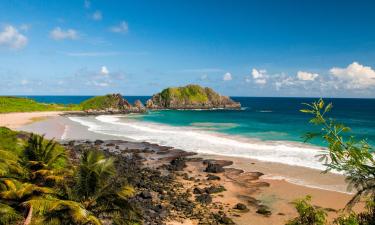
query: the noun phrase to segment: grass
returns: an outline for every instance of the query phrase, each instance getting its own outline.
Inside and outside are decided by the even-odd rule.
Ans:
[[[25,142],[19,138],[18,139],[19,132],[11,130],[5,127],[0,127],[0,150],[2,149],[9,150],[18,154],[19,154],[22,152]]]
[[[212,100],[220,96],[211,89],[209,88],[204,88],[198,85],[188,85],[184,87],[175,87],[164,89],[160,94],[162,98],[168,102],[173,99],[177,99],[180,101],[184,101],[188,103],[204,103],[208,101],[208,100]]]
[[[97,96],[89,99],[80,103],[80,108],[81,106],[82,110],[90,110],[88,109],[97,110],[102,110],[107,108],[116,107],[117,102],[118,104],[118,99],[115,98],[111,95],[107,95],[103,96]]]
[[[78,105],[70,105],[54,104],[40,103],[35,101],[31,99],[19,97],[12,97],[2,96],[4,97],[0,97],[0,113],[21,112],[47,111],[72,111],[81,110],[81,107]]]

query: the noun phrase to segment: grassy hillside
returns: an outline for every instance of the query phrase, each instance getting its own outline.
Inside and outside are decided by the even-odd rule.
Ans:
[[[208,88],[204,88],[198,85],[188,85],[184,87],[173,87],[165,89],[160,94],[162,98],[168,102],[172,99],[179,99],[177,100],[182,101],[184,100],[188,102],[195,103],[203,103],[208,101],[209,99],[209,94],[214,91]]]
[[[103,110],[111,108],[115,109],[119,109],[123,107],[125,107],[129,104],[128,102],[124,100],[122,96],[118,94],[110,94],[103,96],[99,96],[93,97],[79,104],[82,110]]]
[[[52,104],[40,103],[28,98],[14,97],[0,96],[0,113],[19,112],[45,111],[61,111],[80,110],[80,107],[76,105],[70,105],[68,106],[56,104]]]

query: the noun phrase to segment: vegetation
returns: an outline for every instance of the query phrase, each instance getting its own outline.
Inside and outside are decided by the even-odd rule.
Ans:
[[[67,111],[80,110],[80,108],[76,105],[67,105],[69,106],[58,104],[53,104],[39,103],[31,99],[19,97],[1,97],[0,95],[0,113],[19,112],[45,111]]]
[[[348,202],[342,215],[334,221],[335,224],[344,225],[373,225],[375,222],[375,160],[373,154],[372,147],[364,140],[357,140],[352,135],[345,139],[342,134],[350,132],[350,128],[326,116],[332,109],[332,104],[327,104],[321,99],[311,104],[304,104],[308,107],[300,112],[311,114],[314,116],[310,119],[310,123],[321,127],[320,132],[308,133],[305,136],[305,142],[315,137],[322,137],[328,143],[328,150],[324,151],[319,155],[320,159],[328,168],[323,172],[328,172],[333,170],[343,173],[346,178],[349,190],[355,190],[356,192],[350,201]],[[315,225],[324,224],[324,220],[318,220],[314,222],[313,218],[319,218],[323,219],[324,215],[321,211],[315,209],[307,200],[298,201],[296,206],[299,216],[287,224],[300,224]],[[366,210],[367,211],[357,214],[350,209],[362,199],[367,199]]]
[[[124,100],[122,96],[119,94],[110,94],[103,96],[99,96],[93,97],[79,104],[83,111],[84,110],[103,110],[111,108],[114,109],[124,109],[124,107],[126,107],[130,106],[128,102]]]
[[[174,87],[166,88],[161,92],[152,96],[152,98],[147,101],[145,105],[149,108],[156,109],[172,108],[170,109],[193,109],[195,108],[200,109],[204,108],[208,109],[217,108],[223,108],[238,109],[241,107],[240,103],[235,102],[227,96],[222,96],[217,93],[210,88],[203,87],[196,85],[191,84],[183,87]]]
[[[118,177],[114,165],[114,159],[105,157],[102,152],[94,150],[84,152],[79,162],[75,163],[70,160],[65,149],[52,140],[48,141],[41,136],[11,131],[7,128],[0,128],[0,224],[101,224],[105,221],[109,220],[116,224],[138,224],[139,217],[133,210],[127,199],[134,194],[135,190],[124,181]]]
[[[165,89],[160,94],[163,99],[168,102],[172,99],[176,98],[177,99],[181,101],[185,101],[193,103],[202,103],[206,102],[209,98],[209,94],[213,95],[214,91],[212,89],[208,88],[202,88],[201,86],[197,85],[188,85],[184,87],[173,87]],[[215,93],[218,97],[220,96]]]
[[[287,225],[324,225],[326,222],[326,212],[323,210],[318,208],[311,205],[311,196],[306,196],[305,198],[301,199],[299,199],[293,202],[299,215],[299,217],[293,219],[288,222],[287,221]]]

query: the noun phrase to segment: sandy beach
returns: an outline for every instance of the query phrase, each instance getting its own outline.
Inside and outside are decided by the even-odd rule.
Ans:
[[[67,112],[57,111],[50,111],[48,112],[24,112],[10,113],[0,114],[0,126],[5,126],[12,129],[15,129],[21,126],[27,125],[27,124],[45,119],[51,117],[55,117],[63,114]]]
[[[199,154],[193,157],[199,157],[203,159],[212,159],[230,161],[234,164],[227,167],[225,173],[219,175],[222,180],[214,182],[225,187],[226,191],[219,195],[215,195],[213,202],[221,202],[230,213],[231,217],[236,223],[246,225],[250,222],[260,224],[284,224],[289,219],[297,215],[292,203],[291,202],[296,199],[307,195],[311,195],[313,199],[312,204],[328,209],[329,219],[337,215],[337,211],[343,208],[348,200],[351,198],[351,194],[347,193],[346,186],[343,176],[336,174],[322,174],[321,171],[302,167],[291,166],[285,164],[264,162],[250,159],[212,155],[205,155]],[[62,112],[54,112],[50,113],[40,113],[1,115],[8,119],[1,123],[20,130],[44,134],[49,138],[69,140],[111,140],[116,139],[115,136],[99,134],[89,131],[83,126],[70,120],[64,116],[60,116]],[[188,167],[183,171],[196,178],[201,178],[206,175],[204,172],[205,167],[201,162],[190,161]],[[249,198],[258,200],[272,211],[272,215],[266,216],[258,214],[251,204]],[[249,206],[249,211],[245,212],[239,212],[231,208],[238,203],[242,203]],[[180,182],[185,182],[187,188],[193,188],[200,184],[184,181],[182,178]],[[23,124],[19,121],[13,124],[11,118],[22,118]],[[195,221],[187,220],[179,223],[182,224],[195,224]],[[254,173],[260,173],[265,175],[254,177]],[[31,123],[36,118],[47,118]],[[213,184],[205,181],[200,183],[204,185]],[[132,141],[122,138],[118,138],[127,141]],[[175,220],[172,224],[177,224]]]

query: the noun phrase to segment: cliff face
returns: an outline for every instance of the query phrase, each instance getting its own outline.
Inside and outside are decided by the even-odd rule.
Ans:
[[[107,113],[109,114],[114,113],[125,113],[140,112],[144,112],[147,110],[146,109],[140,101],[136,101],[135,105],[131,105],[126,99],[125,100],[121,94],[107,94],[109,95],[101,96],[97,96],[89,99],[81,103],[80,105],[82,109],[83,110],[88,113],[93,113],[91,114],[100,113],[100,114]]]
[[[205,88],[198,85],[188,85],[184,87],[168,88],[163,90],[163,91],[152,96],[153,97],[146,102],[146,107],[150,109],[212,109],[216,108],[233,109],[240,109],[241,106],[239,102],[235,102],[227,96],[222,96],[214,91],[210,88],[205,87]]]

